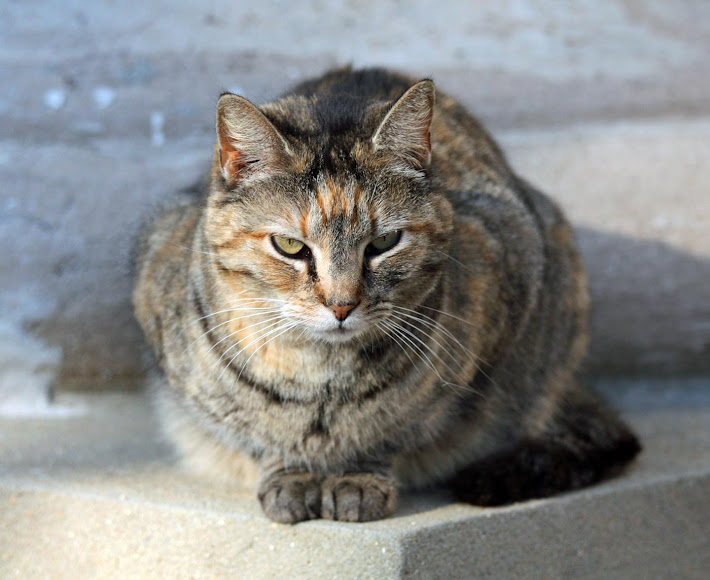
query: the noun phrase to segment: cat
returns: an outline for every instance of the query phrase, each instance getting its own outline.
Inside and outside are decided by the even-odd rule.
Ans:
[[[586,349],[589,300],[585,276],[571,229],[557,205],[513,172],[498,146],[461,104],[436,90],[431,79],[417,81],[386,69],[352,70],[346,67],[302,83],[280,99],[258,107],[243,97],[225,92],[218,101],[213,165],[204,195],[188,198],[153,222],[140,247],[133,298],[136,315],[167,380],[156,392],[162,422],[190,468],[212,477],[255,486],[264,513],[274,521],[290,523],[317,518],[351,521],[376,520],[393,514],[399,489],[447,484],[461,500],[483,506],[500,505],[577,489],[618,473],[642,448],[634,434],[598,396],[581,388],[574,376]]]

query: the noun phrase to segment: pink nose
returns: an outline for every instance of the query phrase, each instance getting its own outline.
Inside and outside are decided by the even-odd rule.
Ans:
[[[358,301],[357,303],[337,304],[330,305],[333,312],[337,320],[342,322],[347,318],[349,314],[359,303]]]

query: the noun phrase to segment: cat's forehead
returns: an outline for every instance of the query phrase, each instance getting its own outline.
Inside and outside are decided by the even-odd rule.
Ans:
[[[360,243],[406,225],[409,221],[411,211],[396,205],[392,199],[372,191],[374,185],[351,177],[322,174],[307,187],[272,198],[268,206],[262,205],[262,219],[271,224],[271,228],[282,234],[305,240],[320,246],[332,248]]]
[[[371,197],[364,186],[355,179],[323,175],[313,182],[306,211],[301,216],[301,227],[309,239],[340,237],[359,238],[370,235],[374,232],[377,226],[378,213],[377,208],[372,206]]]
[[[353,179],[337,179],[331,176],[322,176],[314,182],[310,208],[312,210],[316,209],[321,221],[326,223],[342,215],[353,216],[359,206],[362,189],[359,183]]]
[[[282,134],[305,141],[334,144],[341,140],[345,142],[355,136],[369,136],[374,129],[373,108],[376,102],[354,97],[350,95],[322,95],[309,98],[292,96],[261,106],[261,109],[279,130]]]

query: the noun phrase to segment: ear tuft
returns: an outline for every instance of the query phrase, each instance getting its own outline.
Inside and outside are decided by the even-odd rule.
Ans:
[[[401,97],[393,105],[372,137],[373,146],[375,151],[383,151],[400,158],[418,169],[424,169],[429,165],[431,157],[430,126],[432,121],[435,99],[435,90],[434,83],[429,79],[418,82],[414,85]]]
[[[243,97],[226,92],[220,98],[217,105],[217,115],[216,128],[220,151],[219,155],[222,174],[230,187],[234,187],[240,180],[259,173],[268,174],[276,171],[283,165],[288,154],[288,146],[286,141],[262,112],[252,103]]]

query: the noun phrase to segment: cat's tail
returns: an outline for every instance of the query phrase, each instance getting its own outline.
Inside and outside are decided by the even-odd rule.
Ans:
[[[642,448],[638,439],[626,424],[597,396],[576,386],[560,400],[545,429],[535,435],[523,437],[513,446],[477,461],[458,472],[451,481],[452,488],[460,500],[477,505],[488,506],[502,505],[529,499],[545,497],[591,485],[618,474],[638,455]]]

